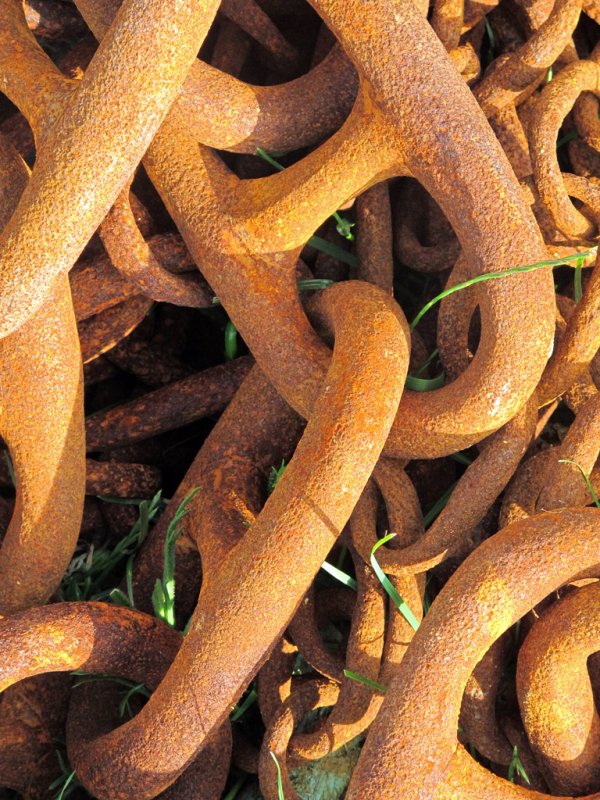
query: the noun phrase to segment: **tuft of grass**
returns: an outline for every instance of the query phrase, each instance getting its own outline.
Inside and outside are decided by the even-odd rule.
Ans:
[[[359,673],[344,669],[343,672],[345,676],[353,680],[361,683],[373,690],[382,694],[387,693],[387,687]]]
[[[286,467],[285,460],[282,460],[281,464],[279,468],[272,466],[270,472],[268,480],[268,491],[270,495],[275,489],[277,485],[283,476]]]
[[[74,671],[70,673],[78,679],[73,684],[74,689],[84,684],[99,681],[110,681],[118,684],[124,688],[124,693],[119,705],[119,714],[122,719],[127,713],[130,718],[134,716],[129,703],[131,697],[136,694],[140,694],[149,699],[151,693],[143,683],[136,683],[127,679],[106,674],[90,673],[82,671]]]
[[[270,754],[274,761],[276,766],[277,771],[277,775],[278,795],[279,800],[285,800],[285,797],[283,787],[282,774],[280,765],[278,760],[275,754],[270,750]]]
[[[132,578],[133,559],[147,536],[150,523],[156,516],[162,503],[160,491],[150,500],[144,500],[139,503],[139,517],[130,532],[112,547],[108,545],[98,548],[84,544],[85,550],[75,555],[65,573],[58,592],[60,601],[109,600],[133,607]],[[118,571],[122,568],[124,561],[128,590],[127,595],[114,587],[119,582]]]
[[[55,750],[61,771],[61,775],[52,782],[48,788],[48,792],[56,791],[53,800],[64,800],[72,794],[77,789],[82,788],[81,784],[74,769],[73,770],[60,750]]]
[[[391,532],[377,541],[371,551],[370,561],[376,575],[383,587],[405,619],[413,629],[414,631],[418,630],[420,623],[408,605],[400,595],[381,568],[375,556],[376,551],[397,535]]]
[[[162,579],[157,579],[152,594],[152,602],[155,616],[163,621],[171,627],[175,628],[175,549],[176,543],[182,532],[180,522],[187,513],[188,505],[195,495],[200,491],[200,487],[196,487],[188,493],[179,506],[168,527],[164,547],[164,554],[163,575]]]
[[[512,757],[508,769],[508,780],[513,783],[515,782],[515,778],[518,774],[527,784],[530,784],[530,780],[518,754],[518,747],[515,745],[513,749]]]
[[[560,459],[558,463],[563,463],[570,464],[574,466],[578,469],[582,476],[587,486],[589,492],[596,507],[600,509],[600,500],[593,487],[589,476],[581,466],[581,465],[574,461],[567,459]]]
[[[592,250],[584,252],[546,260],[531,264],[518,266],[507,270],[485,273],[466,280],[444,290],[423,306],[410,324],[410,330],[413,331],[426,313],[434,306],[443,299],[448,296],[478,283],[504,278],[511,275],[529,272],[544,268],[560,266],[569,261],[580,261],[588,256],[592,255]]]

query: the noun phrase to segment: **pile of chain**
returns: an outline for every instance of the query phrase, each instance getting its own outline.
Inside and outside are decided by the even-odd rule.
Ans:
[[[0,491],[0,782],[6,797],[204,800],[263,797],[267,800],[387,800],[530,800],[560,796],[600,798],[600,628],[600,259],[600,3],[595,0],[0,0]],[[303,784],[302,776],[338,752],[353,753],[351,774],[334,795]]]

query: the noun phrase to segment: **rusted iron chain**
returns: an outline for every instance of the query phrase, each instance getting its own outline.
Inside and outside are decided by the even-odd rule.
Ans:
[[[358,180],[365,184],[375,177],[404,171],[404,161],[441,204],[465,244],[482,241],[494,231],[494,253],[502,253],[502,265],[543,258],[540,239],[508,168],[498,171],[498,163],[505,164],[504,157],[480,118],[467,89],[457,79],[440,46],[413,8],[407,6],[396,21],[384,3],[369,8],[383,50],[396,54],[395,76],[407,75],[406,91],[390,84],[375,66],[363,78],[363,91],[342,131],[307,158],[282,174],[261,180],[261,193],[268,204],[258,211],[251,180],[241,185],[207,152],[203,162],[196,157],[197,145],[176,105],[151,147],[144,162],[195,258],[262,367],[289,402],[306,416],[309,406],[308,398],[320,380],[325,356],[307,325],[289,278],[295,248],[303,244],[319,223],[356,191]],[[539,319],[547,319],[532,351],[532,338],[515,348],[516,329],[511,335],[511,366],[503,368],[506,350],[493,332],[495,301],[491,305],[489,347],[484,347],[494,365],[490,370],[481,360],[453,385],[417,398],[408,391],[403,399],[403,409],[386,449],[389,453],[430,455],[466,446],[499,426],[518,409],[539,377],[539,370],[528,385],[522,378],[547,359],[550,330],[549,319],[551,300],[547,278],[536,272],[485,290],[487,296],[507,299],[511,318],[529,287],[539,298]],[[459,207],[476,202],[464,185],[465,198],[460,199],[459,184],[452,182],[452,196],[443,180],[433,185],[421,162],[416,164],[410,141],[417,133],[403,109],[411,107],[406,98],[419,93],[430,98],[431,108],[444,108],[446,103],[434,101],[443,76],[448,90],[456,94],[452,119],[438,119],[435,124],[448,129],[457,124],[459,103],[479,144],[464,154],[471,170],[487,176],[478,187],[477,202],[486,205],[480,185],[490,185],[490,192],[504,191],[512,202],[503,204],[503,220],[494,220],[499,205],[490,202],[485,221],[458,214]],[[223,223],[215,208],[222,208],[236,185],[236,204],[229,211],[237,217],[233,230],[243,231],[244,244],[232,246],[230,254],[215,252],[210,239]],[[364,73],[368,61],[361,38],[344,13],[336,30],[337,11],[322,4],[318,6]],[[242,295],[252,306],[258,319],[264,315],[277,319],[282,365],[275,371],[274,353],[265,350],[264,338],[246,321],[247,311],[239,306]],[[404,54],[416,45],[415,35],[432,59],[429,69],[422,69],[417,82],[408,67],[403,68]],[[283,272],[283,256],[277,266],[280,289],[276,292],[274,265],[257,255],[240,257],[251,245],[257,254],[287,249],[288,280]],[[482,389],[481,381],[487,384],[494,374],[505,388],[501,413],[480,402],[483,395],[497,396],[497,388]],[[208,197],[215,197],[200,213],[185,187],[190,185],[183,176],[193,174],[196,185],[206,187]],[[367,111],[367,78],[385,99],[377,116]],[[419,126],[417,147],[428,150],[428,158],[445,162],[436,137],[424,141]],[[369,161],[369,175],[355,175],[356,169],[347,169],[358,147],[361,153],[360,165]],[[318,181],[323,163],[336,176],[336,197],[331,196],[331,184]],[[447,396],[461,396],[461,422],[453,411],[451,421]],[[515,367],[515,352],[524,357],[518,382],[508,376]],[[103,31],[102,21],[87,16],[97,34]],[[260,288],[267,280],[274,288],[268,300]],[[477,432],[464,433],[470,419],[477,419]],[[303,206],[302,219],[289,214],[292,206]],[[222,284],[222,263],[228,263],[227,286]],[[498,240],[499,233],[506,234],[503,245]],[[497,160],[487,160],[490,149]],[[277,219],[289,219],[284,228]],[[393,122],[386,120],[385,113],[393,115]],[[471,163],[477,153],[478,167]],[[427,436],[416,433],[427,428]],[[426,77],[436,74],[434,83]],[[87,11],[86,0],[79,5]],[[469,253],[478,262],[477,252]]]
[[[206,735],[222,718],[264,660],[296,608],[344,523],[377,459],[395,414],[408,361],[407,331],[382,292],[365,284],[347,284],[327,290],[319,304],[319,311],[333,326],[337,340],[328,380],[314,408],[314,421],[308,426],[282,481],[257,519],[228,558],[205,585],[189,631],[174,664],[147,705],[136,718],[97,743],[94,754],[78,771],[82,781],[99,797],[124,793],[128,782],[139,797],[153,797],[158,789],[172,782],[202,745]],[[378,318],[377,335],[359,339],[348,323],[359,307],[371,308]],[[165,739],[157,734],[150,742],[145,736],[148,719],[176,714],[179,722]],[[397,376],[396,388],[389,384],[385,396],[367,389],[379,383],[373,369],[392,373]],[[233,663],[228,654],[233,636],[246,643],[244,651]],[[340,430],[337,421],[342,410],[352,408],[355,423]],[[218,692],[212,681],[213,665],[229,679],[221,683]],[[206,699],[201,719],[194,698],[196,692]],[[119,769],[108,776],[103,764],[114,763],[118,752]],[[302,517],[307,520],[301,539],[292,535]],[[354,340],[353,355],[346,363],[346,336]],[[187,705],[180,701],[192,681],[195,689]],[[363,413],[348,403],[348,397],[362,398]],[[298,566],[286,582],[284,566],[292,561]],[[235,596],[224,597],[223,586],[236,585]],[[257,637],[256,609],[260,608],[261,632]],[[135,737],[144,742],[142,750],[130,745]],[[357,372],[355,358],[359,341],[361,353]],[[278,582],[276,596],[271,592],[275,575]],[[327,475],[316,474],[321,461]],[[358,452],[361,470],[356,469]],[[348,453],[355,453],[349,464]],[[177,735],[178,748],[172,746]]]
[[[599,754],[600,748],[600,720],[594,704],[593,693],[587,668],[587,658],[600,650],[597,630],[598,618],[596,613],[600,584],[594,583],[568,594],[548,609],[533,626],[519,652],[517,683],[520,705],[527,736],[541,765],[550,788],[557,794],[581,795],[600,790]]]
[[[10,0],[0,8],[3,34],[0,40],[0,69],[5,93],[27,117],[36,135],[37,160],[32,176],[0,238],[2,289],[0,296],[0,334],[5,336],[23,324],[43,302],[58,274],[69,269],[122,190],[183,82],[218,7],[216,0],[185,1],[169,9],[157,3],[143,12],[133,0],[126,0],[108,37],[99,49],[81,81],[67,80],[53,65],[27,28],[21,3]],[[72,196],[86,198],[75,211],[70,206]],[[48,107],[34,99],[41,95],[47,98]]]
[[[440,0],[399,3],[394,0],[187,0],[141,4],[135,0],[0,0],[0,446],[0,575],[1,688],[0,780],[33,800],[49,800],[59,768],[51,738],[65,736],[70,779],[98,800],[219,800],[247,788],[274,800],[302,795],[296,778],[351,749],[359,760],[345,794],[350,799],[551,800],[555,794],[598,796],[600,668],[595,615],[600,563],[600,502],[598,240],[600,185],[597,3],[592,0]],[[97,675],[74,689],[48,673],[77,669],[145,683],[128,722],[118,714],[119,686]],[[123,546],[126,553],[97,594],[75,582]],[[60,601],[71,597],[111,598],[127,607]]]
[[[9,449],[15,473],[17,494],[14,511],[0,549],[0,612],[8,613],[45,602],[57,587],[68,564],[77,540],[82,510],[85,469],[84,462],[83,397],[81,362],[67,276],[59,276],[53,287],[48,300],[20,330],[0,341],[0,432]],[[9,144],[0,137],[0,229],[6,224],[28,184],[28,168]]]
[[[543,797],[510,784],[480,767],[455,741],[463,689],[471,673],[490,645],[536,603],[581,571],[600,562],[600,516],[597,509],[570,508],[560,512],[546,513],[511,525],[479,547],[447,583],[423,623],[406,655],[369,735],[348,790],[348,798],[395,797],[400,790],[405,798],[455,796],[481,798],[484,787],[489,798]],[[462,643],[455,658],[448,659],[448,642]]]

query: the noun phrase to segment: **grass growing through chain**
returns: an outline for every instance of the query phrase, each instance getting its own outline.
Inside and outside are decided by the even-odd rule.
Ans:
[[[239,777],[227,793],[223,796],[222,800],[235,800],[239,792],[244,785],[246,781],[246,777]]]
[[[176,543],[182,532],[180,525],[181,521],[188,511],[188,505],[195,495],[200,491],[200,487],[196,487],[185,496],[168,526],[164,547],[163,575],[162,579],[157,579],[152,594],[152,602],[155,616],[171,627],[175,628],[175,551]]]
[[[593,254],[592,250],[584,252],[565,256],[560,258],[550,259],[533,264],[523,265],[506,270],[482,274],[457,284],[444,290],[423,306],[411,323],[410,330],[414,330],[424,315],[435,305],[447,296],[481,282],[500,278],[515,274],[528,272],[543,268],[560,266],[566,262],[576,260],[577,262],[574,279],[574,295],[577,303],[582,297],[582,268],[585,258]],[[436,348],[420,368],[415,376],[407,376],[405,387],[414,391],[425,392],[434,390],[443,386],[445,381],[445,375],[443,371],[437,376],[431,379],[426,379],[419,376],[439,352]]]
[[[253,687],[243,699],[233,710],[230,715],[230,722],[236,722],[240,720],[251,706],[255,703],[258,697],[258,691]]]
[[[584,252],[546,260],[531,264],[523,265],[506,270],[481,274],[446,289],[437,295],[422,307],[409,326],[412,332],[426,313],[434,306],[443,299],[456,292],[467,288],[478,283],[503,278],[512,275],[530,272],[544,268],[560,266],[569,261],[581,261],[587,257],[593,255],[594,251],[590,250]]]
[[[162,502],[160,491],[150,500],[144,500],[139,503],[139,514],[136,522],[129,533],[112,547],[108,546],[96,548],[92,545],[84,552],[78,554],[71,561],[59,588],[59,598],[63,601],[110,600],[133,608],[132,577],[133,560],[148,533],[150,522],[156,517]],[[127,596],[114,585],[118,582],[117,571],[122,568],[124,561],[127,586]]]
[[[139,501],[139,516],[130,533],[112,548],[107,547],[94,550],[93,546],[72,560],[61,584],[59,595],[62,600],[108,600],[134,609],[132,574],[133,560],[148,533],[150,523],[159,511],[161,503],[161,491],[150,500]],[[165,539],[163,573],[162,579],[157,579],[152,597],[155,615],[171,627],[175,626],[174,604],[175,600],[175,545],[181,533],[180,524],[188,509],[188,504],[201,488],[195,487],[182,501],[169,524]],[[119,714],[122,719],[126,715],[133,716],[130,702],[134,695],[141,695],[149,699],[150,693],[145,685],[116,676],[75,671],[71,673],[76,677],[73,688],[89,682],[107,680],[122,686],[125,690],[119,704]],[[61,753],[57,751],[62,774],[49,786],[49,791],[58,790],[53,800],[64,800],[76,789],[82,788],[75,772],[67,763]],[[126,594],[113,584],[119,580],[116,573],[125,560]],[[246,698],[245,706],[239,715],[243,714],[254,700]],[[107,582],[113,582],[112,588],[105,588]]]
[[[600,500],[597,494],[594,489],[589,476],[581,466],[581,465],[574,461],[567,459],[560,459],[558,463],[563,463],[570,464],[574,466],[578,469],[582,476],[587,486],[589,492],[596,507],[600,509]]]
[[[342,570],[326,561],[320,566],[324,571],[350,589],[357,590],[357,583],[355,579]]]
[[[370,559],[372,567],[376,575],[383,587],[394,603],[399,611],[415,632],[419,627],[420,623],[408,605],[400,595],[383,571],[375,556],[377,550],[397,535],[394,533],[390,533],[377,541],[371,551]]]
[[[530,780],[522,762],[518,754],[518,747],[515,745],[513,749],[512,757],[508,769],[508,780],[513,783],[515,782],[515,778],[517,775],[523,779],[527,784],[530,784]]]
[[[343,671],[344,675],[352,680],[359,682],[371,689],[385,695],[387,691],[387,687],[359,673],[358,673],[345,669]]]
[[[81,784],[76,775],[76,773],[65,760],[61,752],[58,749],[56,752],[61,771],[61,775],[54,780],[50,785],[48,789],[49,792],[56,791],[53,800],[65,800],[74,791],[81,788]]]
[[[268,480],[268,491],[270,495],[275,489],[277,485],[283,476],[286,467],[285,460],[282,460],[281,464],[279,468],[272,466],[270,472]]]
[[[282,774],[280,765],[278,760],[275,754],[270,750],[270,754],[274,761],[276,766],[277,772],[278,799],[279,800],[285,800],[285,797],[283,787]]]

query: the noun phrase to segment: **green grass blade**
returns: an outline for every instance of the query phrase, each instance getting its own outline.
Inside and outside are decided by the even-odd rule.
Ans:
[[[354,590],[357,590],[357,583],[355,579],[342,570],[326,561],[321,566],[322,569],[334,578],[346,586]]]
[[[286,467],[285,460],[283,460],[279,468],[273,466],[271,468],[268,480],[268,491],[270,495],[275,489],[277,485],[283,476]]]
[[[569,261],[579,260],[592,254],[592,251],[591,251],[564,256],[560,258],[550,259],[532,264],[523,265],[502,271],[485,273],[459,283],[443,291],[423,306],[413,320],[410,326],[410,331],[414,330],[424,315],[434,306],[443,299],[448,296],[478,283],[504,278],[511,275],[529,272],[544,268],[559,266]]]
[[[308,245],[352,267],[356,267],[358,262],[355,256],[342,248],[319,236],[313,235],[307,242]]]
[[[228,792],[223,796],[222,800],[235,800],[240,790],[245,784],[245,777],[241,777],[237,779],[237,780]]]
[[[428,392],[442,387],[445,382],[445,373],[443,372],[434,378],[429,379],[408,375],[405,382],[405,388],[419,392]]]
[[[354,235],[351,230],[356,224],[341,216],[338,212],[334,212],[333,217],[336,222],[336,232],[349,241],[354,241]]]
[[[454,482],[451,486],[436,502],[423,517],[424,525],[425,529],[429,528],[429,527],[445,507],[447,504],[458,482]]]
[[[376,551],[397,535],[394,533],[390,533],[380,539],[372,548],[370,559],[372,567],[380,582],[402,615],[411,627],[416,631],[418,630],[420,623],[410,608],[387,577],[381,568],[375,556]]]
[[[127,594],[129,602],[131,608],[135,608],[134,598],[133,593],[133,565],[135,554],[131,554],[127,562],[125,571]]]
[[[164,619],[165,609],[165,601],[162,583],[157,577],[153,590],[151,598],[155,616],[160,619]]]
[[[258,697],[257,689],[252,688],[252,689],[240,704],[238,704],[230,714],[230,722],[237,722],[256,701]]]
[[[200,491],[200,487],[195,487],[186,496],[180,504],[169,524],[165,539],[163,555],[163,580],[157,579],[152,594],[152,602],[155,615],[171,627],[175,627],[175,575],[176,543],[182,532],[180,522],[187,513],[189,504],[195,495]]]
[[[280,765],[278,760],[275,754],[270,750],[270,754],[274,761],[276,766],[277,772],[278,798],[278,800],[285,800],[285,797],[283,787],[282,774]]]
[[[449,458],[462,465],[469,466],[473,463],[471,459],[462,452],[457,452],[449,455]]]
[[[574,273],[574,297],[576,304],[580,301],[583,293],[582,284],[583,258],[577,262]]]
[[[530,784],[530,780],[518,754],[518,748],[515,744],[511,760],[509,765],[507,778],[510,782],[514,783],[516,775],[519,775],[528,784]]]
[[[557,140],[557,146],[556,144],[557,149],[558,149],[566,144],[571,141],[579,138],[579,134],[577,130],[573,129]]]
[[[142,503],[147,502],[142,498],[124,498],[115,496],[103,495],[95,495],[96,499],[109,504],[122,505],[134,505],[138,506]]]
[[[439,354],[439,349],[435,348],[423,363],[417,370],[414,377],[420,377],[427,368],[434,360]]]
[[[353,680],[361,683],[379,693],[384,694],[387,692],[387,687],[360,674],[346,669],[344,669],[343,672],[345,676]]]
[[[489,45],[492,55],[495,53],[496,46],[495,41],[495,36],[488,18],[487,15],[484,18],[484,23],[489,43]]]
[[[297,282],[297,287],[299,291],[312,291],[325,289],[334,284],[335,281],[328,279],[302,279]]]
[[[579,464],[571,460],[567,459],[560,459],[558,463],[565,463],[570,464],[576,467],[580,472],[583,477],[586,484],[589,492],[595,505],[600,509],[600,500],[593,487],[590,479],[588,475]]]
[[[143,695],[148,698],[151,696],[145,684],[140,683],[132,686],[128,690],[122,699],[119,704],[119,714],[122,719],[127,711],[131,718],[133,715],[129,703],[132,696],[138,693]]]
[[[14,487],[16,487],[16,477],[13,464],[8,450],[4,450],[3,455],[6,463],[10,478]]]
[[[71,792],[76,786],[72,786],[72,785],[76,778],[76,774],[75,770],[71,770],[73,771],[67,776],[65,781],[60,792],[55,796],[55,800],[64,800]],[[70,791],[68,787],[72,787]]]
[[[107,599],[116,604],[124,607],[131,608],[132,606],[129,597],[122,591],[117,587],[116,587],[108,592]]]
[[[231,361],[237,357],[238,351],[238,331],[230,319],[225,326],[224,337],[224,353],[226,360]]]
[[[285,167],[268,154],[263,148],[257,147],[256,150],[258,155],[264,160],[272,166],[279,171],[284,171]]]

